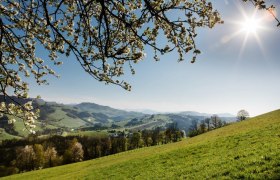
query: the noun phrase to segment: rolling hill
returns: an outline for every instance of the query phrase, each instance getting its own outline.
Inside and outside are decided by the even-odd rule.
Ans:
[[[78,130],[81,135],[88,134],[96,134],[94,133],[88,133],[88,131],[105,131],[104,133],[111,130],[121,131],[125,130],[130,131],[136,131],[146,129],[152,129],[158,127],[166,128],[172,123],[177,123],[178,127],[182,130],[188,131],[192,121],[200,121],[211,116],[210,114],[188,111],[180,113],[176,113],[154,114],[150,115],[137,112],[115,109],[108,106],[104,106],[93,103],[82,103],[74,105],[61,104],[54,102],[47,102],[41,99],[32,99],[21,101],[17,99],[20,103],[25,103],[30,100],[33,101],[34,106],[40,108],[40,116],[37,122],[35,131],[40,135],[51,135],[55,134],[59,135],[66,134],[77,134]],[[24,125],[21,120],[17,120],[15,124],[15,131],[8,131],[7,128],[8,124],[7,117],[2,117],[0,120],[0,141],[6,139],[26,137],[29,133],[27,131],[23,131]],[[230,116],[228,117],[221,117],[222,120],[230,122],[236,119]],[[0,100],[4,99],[0,94]]]
[[[103,127],[110,128],[113,123],[118,122],[124,121],[128,121],[134,118],[138,118],[144,116],[144,114],[137,112],[130,112],[116,109],[106,106],[99,105],[94,103],[83,103],[75,105],[60,104],[55,102],[47,102],[41,99],[31,99],[23,100],[12,97],[22,104],[28,101],[33,101],[33,105],[40,108],[40,116],[37,122],[35,131],[40,134],[50,134],[50,132],[55,133],[61,134],[63,132],[69,132],[74,129],[80,129],[86,127],[93,127],[97,125]],[[6,131],[8,124],[7,117],[5,116],[0,118],[0,141],[6,139],[25,137],[28,135],[28,131],[23,131],[24,127],[22,120],[17,120],[15,124],[15,131],[11,133]],[[0,102],[4,101],[3,96],[0,95]],[[10,101],[7,102],[10,103]]]
[[[269,113],[252,118],[248,120],[226,126],[192,138],[188,138],[180,142],[134,150],[93,160],[52,168],[46,169],[5,177],[2,179],[153,179],[244,179],[280,179],[280,109]]]

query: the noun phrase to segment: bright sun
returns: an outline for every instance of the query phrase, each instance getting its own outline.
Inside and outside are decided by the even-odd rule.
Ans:
[[[261,39],[260,36],[264,30],[268,30],[270,29],[266,27],[266,22],[271,19],[271,14],[260,14],[257,10],[253,11],[255,12],[249,13],[244,10],[241,7],[240,12],[243,17],[237,21],[233,21],[230,23],[237,25],[237,31],[229,35],[223,37],[221,41],[224,44],[232,40],[233,39],[239,39],[240,50],[239,55],[241,57],[244,50],[247,45],[247,43],[253,42],[253,43],[258,45],[263,54],[265,54],[263,44]],[[235,38],[238,36],[242,36],[240,37],[244,39],[240,41],[240,38]]]
[[[244,31],[248,33],[246,34],[254,33],[254,35],[261,26],[260,24],[260,20],[256,19],[252,17],[253,18],[246,18],[244,22],[242,24],[241,22],[241,27],[242,31]]]
[[[264,29],[263,24],[263,19],[259,18],[257,18],[255,12],[251,17],[244,13],[243,14],[244,18],[243,21],[240,21],[240,31],[236,33],[239,34],[241,34],[240,33],[245,35],[241,47],[240,51],[240,55],[242,55],[243,52],[247,43],[247,40],[251,37],[253,37],[257,42],[262,52],[264,51],[262,45],[261,40],[259,34],[260,34],[262,29]]]

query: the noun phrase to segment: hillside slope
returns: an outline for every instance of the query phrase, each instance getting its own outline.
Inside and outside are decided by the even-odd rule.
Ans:
[[[152,177],[156,179],[172,179],[176,178],[187,179],[224,178],[241,179],[255,178],[262,179],[280,179],[280,109],[242,122],[233,124],[192,138],[186,139],[180,142],[171,144],[140,149],[79,163],[20,174],[3,178],[4,179],[125,179],[129,178],[134,179],[151,179]]]

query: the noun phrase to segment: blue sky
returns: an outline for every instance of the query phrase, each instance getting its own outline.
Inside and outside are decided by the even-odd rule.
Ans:
[[[153,55],[151,50],[146,50],[147,56],[145,60],[134,66],[137,74],[133,76],[128,73],[123,78],[132,84],[132,92],[128,92],[114,85],[105,85],[93,79],[87,74],[82,69],[73,57],[68,59],[61,57],[64,63],[60,68],[56,69],[61,78],[57,79],[53,77],[49,78],[50,85],[46,86],[38,86],[31,82],[30,93],[34,98],[39,93],[44,100],[66,103],[93,102],[121,109],[149,109],[161,112],[196,111],[210,113],[222,113],[226,112],[236,114],[239,109],[246,109],[253,116],[280,108],[280,98],[279,94],[280,90],[280,52],[279,48],[280,42],[280,29],[276,27],[276,22],[265,16],[265,12],[257,12],[256,17],[264,19],[260,23],[266,29],[259,29],[255,32],[259,38],[259,42],[252,33],[248,35],[247,43],[243,46],[243,43],[246,36],[246,32],[237,33],[242,27],[236,23],[244,22],[243,12],[250,16],[254,13],[254,9],[250,6],[240,5],[239,1],[230,0],[214,1],[214,7],[220,11],[225,24],[216,26],[214,29],[200,29],[197,40],[198,46],[203,53],[197,59],[196,63],[190,64],[190,55],[185,55],[185,61],[177,63],[177,53],[171,53],[161,57],[161,61],[157,62],[153,61]]]

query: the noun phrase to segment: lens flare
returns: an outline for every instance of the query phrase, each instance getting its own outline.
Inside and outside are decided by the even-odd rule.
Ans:
[[[244,31],[248,33],[256,33],[259,28],[261,27],[260,24],[260,20],[253,18],[247,18],[242,24],[241,22],[241,27],[242,31]]]

